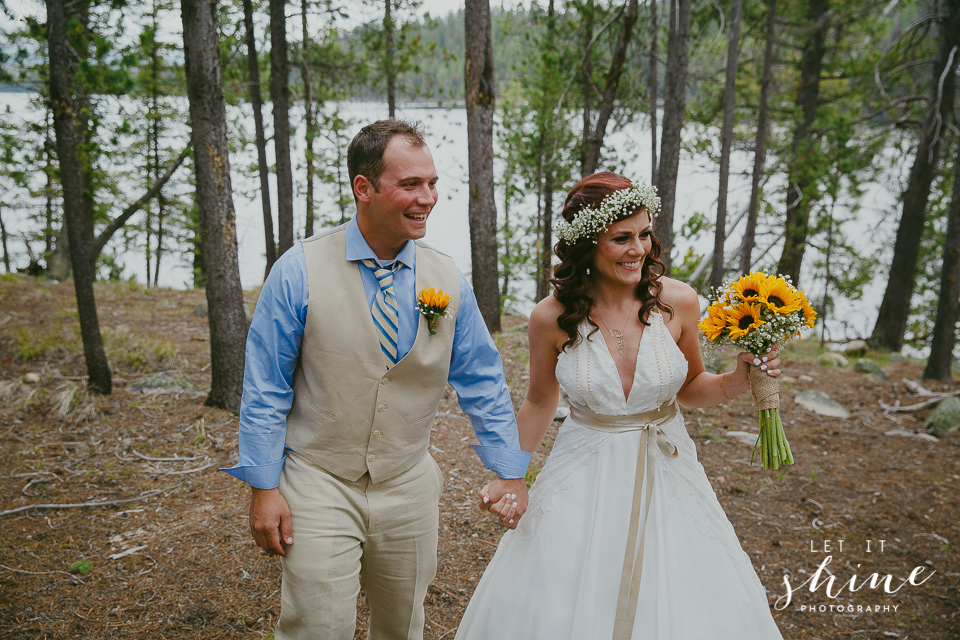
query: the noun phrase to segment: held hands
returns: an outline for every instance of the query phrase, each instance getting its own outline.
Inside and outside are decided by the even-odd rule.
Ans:
[[[483,487],[480,492],[480,509],[489,511],[500,518],[501,524],[506,528],[515,529],[520,519],[527,509],[528,498],[526,485],[523,478],[513,479],[506,479],[499,478]]]
[[[252,488],[251,503],[249,517],[251,533],[257,545],[270,555],[286,556],[286,546],[293,544],[291,516],[287,503],[276,488],[267,490]]]
[[[721,390],[725,398],[730,399],[751,388],[748,377],[750,363],[754,364],[773,378],[781,377],[781,361],[779,357],[781,349],[778,344],[774,344],[767,353],[759,357],[747,352],[740,352],[737,357],[737,367],[735,371],[729,372],[721,376]]]

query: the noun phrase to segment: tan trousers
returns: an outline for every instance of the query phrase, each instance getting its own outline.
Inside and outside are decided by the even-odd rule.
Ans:
[[[408,471],[376,485],[365,475],[354,483],[328,473],[289,449],[278,488],[291,509],[294,541],[282,562],[281,614],[275,634],[276,640],[353,640],[355,632],[357,596],[362,585],[370,612],[368,640],[422,640],[424,619],[423,603],[429,583],[434,579],[437,566],[438,506],[443,480],[439,467],[429,454]]]

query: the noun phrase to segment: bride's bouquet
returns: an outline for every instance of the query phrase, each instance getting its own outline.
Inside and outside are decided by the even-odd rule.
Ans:
[[[776,343],[784,344],[789,339],[800,336],[801,329],[814,326],[816,314],[803,291],[793,287],[788,278],[767,275],[758,271],[743,276],[738,280],[714,291],[705,318],[698,324],[708,340],[719,345],[727,344],[760,357]],[[757,366],[749,364],[749,376],[753,397],[759,413],[760,433],[757,444],[760,448],[764,469],[777,469],[780,464],[793,464],[794,460],[784,433],[779,410],[779,393],[777,380],[769,376]]]

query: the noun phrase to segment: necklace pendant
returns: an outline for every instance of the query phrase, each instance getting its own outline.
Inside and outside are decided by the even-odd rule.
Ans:
[[[617,349],[618,353],[621,354],[624,352],[624,342],[622,338],[618,340]]]

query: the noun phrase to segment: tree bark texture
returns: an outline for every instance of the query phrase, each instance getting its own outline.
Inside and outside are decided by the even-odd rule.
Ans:
[[[777,0],[769,0],[765,37],[764,59],[758,108],[757,124],[754,147],[755,151],[750,198],[748,206],[745,234],[742,242],[739,271],[745,275],[750,269],[753,250],[755,245],[755,235],[758,216],[760,187],[765,169],[766,146],[769,127],[768,105],[772,87],[773,65],[775,61],[775,45]]]
[[[554,204],[554,190],[555,174],[552,165],[547,168],[544,181],[542,240],[541,262],[538,272],[541,276],[537,279],[536,300],[538,302],[550,294],[551,285],[549,281],[552,276],[552,260],[553,252],[552,229],[552,216]]]
[[[662,246],[661,260],[665,263],[666,275],[670,274],[674,216],[681,145],[681,135],[684,121],[691,21],[691,0],[671,0],[669,16],[669,34],[667,59],[665,76],[666,80],[663,126],[660,149],[661,155],[657,184],[661,201],[661,211],[653,225]]]
[[[810,0],[807,16],[808,35],[801,55],[799,84],[797,88],[797,103],[801,110],[800,119],[795,123],[788,173],[787,207],[785,224],[786,232],[783,250],[777,268],[778,273],[790,277],[795,285],[799,285],[801,267],[806,245],[810,214],[817,190],[815,150],[818,140],[813,130],[817,112],[822,64],[826,51],[826,41],[829,25],[827,18],[830,0]]]
[[[278,202],[279,256],[292,247],[294,239],[293,228],[293,186],[290,145],[289,104],[290,97],[289,76],[289,65],[287,55],[285,0],[270,0],[271,70],[270,84],[274,123],[274,140],[276,163]]]
[[[944,382],[952,382],[951,367],[956,335],[956,326],[960,313],[960,149],[955,160],[952,197],[949,209],[938,303],[929,356],[923,377]]]
[[[736,102],[736,80],[739,52],[739,41],[743,0],[732,0],[728,25],[728,44],[722,127],[721,132],[721,149],[719,173],[719,186],[713,262],[711,276],[711,287],[721,287],[724,277],[724,248],[726,236],[726,226],[730,157],[732,144]]]
[[[656,0],[650,0],[650,18],[651,22],[650,31],[649,69],[648,80],[649,106],[651,125],[651,185],[657,186],[658,174],[658,104],[659,100],[658,71],[658,55],[659,33],[657,5]]]
[[[63,213],[70,246],[70,253],[84,353],[88,376],[88,390],[107,395],[112,391],[111,372],[105,355],[98,319],[93,285],[94,271],[92,262],[89,258],[89,239],[84,218],[83,201],[84,180],[82,166],[78,155],[79,137],[75,122],[77,107],[71,87],[75,54],[67,39],[67,18],[62,0],[47,0],[47,33],[49,50],[50,102],[53,115],[60,169],[60,179],[63,191]]]
[[[597,122],[590,135],[583,163],[581,168],[583,176],[595,173],[600,159],[606,127],[613,111],[617,89],[623,73],[627,50],[632,36],[632,32],[638,18],[638,0],[630,0],[622,19],[619,35],[605,79],[603,92],[600,105],[597,112]]]
[[[467,114],[469,181],[469,218],[471,242],[473,286],[481,313],[489,330],[493,332],[500,330],[500,295],[498,285],[497,220],[493,164],[493,123],[495,111],[495,89],[489,0],[465,0],[465,91]]]
[[[396,72],[394,42],[394,24],[392,16],[392,0],[385,0],[383,27],[384,31],[384,44],[385,50],[384,67],[388,107],[388,118],[395,118],[396,104]],[[470,22],[466,22],[468,34],[473,27]]]
[[[0,211],[0,245],[2,245],[3,259],[5,273],[11,273],[11,268],[9,259],[8,246],[7,242],[8,236],[2,217],[2,211]]]
[[[591,46],[593,35],[594,14],[595,10],[593,0],[589,0],[584,4],[582,19],[583,24],[582,47],[585,53],[582,66],[582,130],[580,150],[580,165],[585,166],[590,133],[592,129],[593,91],[594,93],[592,56],[588,50]]]
[[[939,157],[946,142],[946,128],[954,109],[956,86],[955,69],[960,57],[960,2],[950,2],[947,18],[940,24],[940,38],[937,61],[934,67],[930,99],[922,121],[915,160],[910,170],[907,187],[902,197],[903,207],[886,289],[879,308],[877,321],[869,341],[874,347],[898,351],[902,348],[915,282],[915,278],[928,200]]]
[[[308,0],[301,0],[302,54],[301,73],[304,87],[305,135],[306,189],[306,207],[305,238],[314,235],[315,210],[314,197],[315,165],[314,149],[313,142],[316,135],[312,99],[309,58],[310,52],[310,44],[307,21],[308,9]]]
[[[210,393],[205,404],[239,412],[242,387],[245,339],[247,330],[238,265],[238,251],[228,152],[225,103],[221,77],[220,56],[214,5],[206,0],[181,0],[187,86],[190,108],[192,145],[195,150],[196,192],[204,266],[203,270],[209,313],[212,379]]]
[[[267,162],[265,137],[262,112],[262,98],[259,66],[253,18],[252,0],[243,0],[247,65],[249,94],[253,111],[258,161],[258,170],[264,231],[266,263],[264,278],[268,275],[277,257],[277,248],[274,234],[269,184],[269,166]]]

